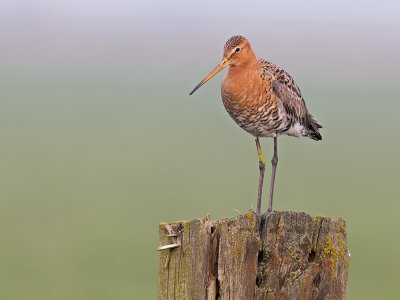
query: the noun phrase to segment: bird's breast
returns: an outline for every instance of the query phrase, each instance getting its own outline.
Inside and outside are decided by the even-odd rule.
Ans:
[[[262,78],[260,72],[256,71],[239,74],[230,72],[229,70],[224,79],[221,86],[221,94],[223,103],[228,113],[241,128],[256,136],[270,136],[269,125],[273,119],[277,117],[278,109],[275,96],[271,90],[271,81],[267,78]]]
[[[250,72],[244,72],[241,74],[234,73],[229,70],[222,83],[221,92],[222,99],[227,109],[233,109],[250,110],[254,107],[260,107],[261,104],[267,100],[270,88],[268,80],[262,80],[258,71]]]

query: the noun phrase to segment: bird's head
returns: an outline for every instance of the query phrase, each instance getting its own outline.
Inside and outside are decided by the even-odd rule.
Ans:
[[[248,63],[250,61],[256,58],[254,53],[249,42],[245,37],[239,35],[231,37],[226,43],[224,47],[223,58],[219,65],[206,77],[191,91],[189,95],[191,95],[199,88],[215,75],[223,69],[228,66],[234,66]]]
[[[225,43],[223,57],[229,61],[228,65],[237,65],[245,63],[249,61],[249,59],[253,58],[253,52],[250,43],[245,37],[237,35],[232,37]]]

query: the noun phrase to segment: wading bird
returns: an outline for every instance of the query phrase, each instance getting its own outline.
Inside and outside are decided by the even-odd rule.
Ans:
[[[222,82],[221,89],[221,97],[226,110],[235,122],[246,131],[254,136],[258,153],[260,175],[258,188],[257,213],[260,215],[262,190],[265,167],[265,163],[260,146],[259,137],[274,137],[274,154],[272,160],[272,171],[268,209],[265,215],[272,211],[272,207],[276,169],[278,161],[277,148],[277,137],[283,135],[299,137],[305,136],[317,141],[322,139],[318,129],[322,127],[307,110],[304,100],[298,87],[291,76],[281,68],[265,60],[256,57],[248,40],[242,36],[233,36],[226,43],[224,47],[223,58],[220,64],[191,91],[190,95],[225,67],[230,66]]]

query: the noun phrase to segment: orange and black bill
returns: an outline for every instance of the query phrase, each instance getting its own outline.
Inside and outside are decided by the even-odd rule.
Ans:
[[[199,88],[215,75],[227,66],[229,62],[228,59],[227,59],[224,57],[220,64],[206,77],[188,94],[191,95]]]

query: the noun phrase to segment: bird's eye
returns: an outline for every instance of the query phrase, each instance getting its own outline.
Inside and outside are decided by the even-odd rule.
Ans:
[[[235,51],[236,52],[240,52],[241,49],[240,48],[236,48]]]

